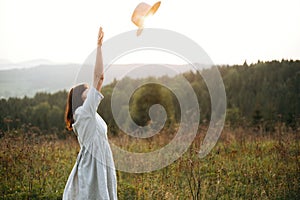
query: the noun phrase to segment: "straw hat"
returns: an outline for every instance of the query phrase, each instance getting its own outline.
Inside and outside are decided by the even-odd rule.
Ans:
[[[143,2],[139,4],[138,4],[133,13],[131,19],[134,24],[139,28],[137,31],[137,35],[140,35],[143,29],[144,22],[145,18],[149,16],[150,15],[154,15],[157,10],[162,2],[159,1],[152,6],[151,6],[148,4]]]

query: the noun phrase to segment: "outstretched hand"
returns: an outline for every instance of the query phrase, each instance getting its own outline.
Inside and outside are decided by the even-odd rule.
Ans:
[[[98,46],[102,46],[103,39],[104,35],[104,33],[102,29],[102,27],[100,27],[98,35],[98,44],[97,42]]]

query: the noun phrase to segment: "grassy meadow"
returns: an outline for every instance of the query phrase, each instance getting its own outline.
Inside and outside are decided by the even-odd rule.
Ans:
[[[270,134],[261,135],[251,129],[239,129],[232,130],[225,128],[217,144],[209,155],[201,160],[197,154],[206,129],[202,126],[193,143],[185,154],[169,166],[159,170],[147,173],[134,174],[117,171],[118,181],[118,193],[119,199],[228,199],[300,199],[300,147],[299,132],[280,131]],[[33,128],[27,130],[13,130],[2,134],[0,140],[0,199],[61,199],[65,184],[75,162],[79,147],[76,139],[72,134],[66,133],[65,139],[58,139],[63,137],[55,134],[39,136]],[[170,141],[170,133],[165,133],[158,137],[150,140],[142,139],[137,140],[122,135],[111,137],[110,141],[130,150],[134,150],[137,145],[145,151],[157,148]]]

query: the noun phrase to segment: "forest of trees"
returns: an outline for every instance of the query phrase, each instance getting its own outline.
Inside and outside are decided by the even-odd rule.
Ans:
[[[241,127],[251,127],[268,132],[274,131],[277,123],[283,124],[288,128],[295,130],[300,127],[300,61],[293,61],[281,60],[283,61],[260,62],[249,65],[245,62],[243,65],[225,66],[218,66],[220,72],[223,79],[227,98],[227,105],[226,122],[232,128]],[[38,93],[32,98],[12,98],[0,100],[0,132],[27,127],[33,127],[43,133],[61,132],[65,129],[64,120],[63,118],[67,95],[67,91],[60,91],[53,94],[45,93]],[[170,126],[179,122],[180,118],[180,111],[179,104],[175,97],[169,89],[157,84],[149,84],[141,87],[131,97],[129,106],[118,108],[119,113],[117,117],[122,117],[123,113],[129,108],[132,118],[139,125],[144,125],[148,123],[149,119],[148,112],[151,105],[156,104],[162,104],[166,110],[167,116],[167,122],[164,126]],[[200,123],[207,123],[210,118],[210,97],[206,85],[201,76],[201,71],[194,72],[190,71],[182,75],[189,81],[197,96],[201,113],[201,118]],[[99,111],[109,126],[111,133],[117,134],[118,130],[117,126],[112,115],[111,106],[111,97],[117,81],[114,82],[104,87],[102,92],[105,97],[102,101],[99,107]],[[126,77],[117,84],[122,86],[115,95],[121,99],[125,95],[129,88],[144,82],[146,79],[133,79]],[[171,77],[165,76],[158,78],[162,83],[176,84],[176,77]],[[148,80],[153,78],[149,77]]]

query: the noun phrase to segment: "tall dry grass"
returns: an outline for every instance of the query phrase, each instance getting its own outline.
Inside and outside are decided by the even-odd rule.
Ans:
[[[188,150],[176,161],[167,167],[153,172],[138,174],[133,174],[117,171],[119,199],[300,199],[299,187],[300,183],[300,149],[299,132],[295,133],[277,130],[276,133],[263,135],[251,129],[245,130],[241,128],[233,130],[225,128],[217,144],[209,155],[202,159],[197,155],[207,127],[200,127],[199,132]],[[0,140],[0,199],[61,199],[64,187],[70,172],[75,162],[79,147],[75,137],[70,135],[64,140],[60,140],[54,135],[41,136],[30,130],[15,130],[5,133]],[[109,138],[112,142],[123,148],[131,151],[148,152],[160,148],[172,140],[172,133],[165,132],[150,139],[136,139],[121,134],[117,137]]]

